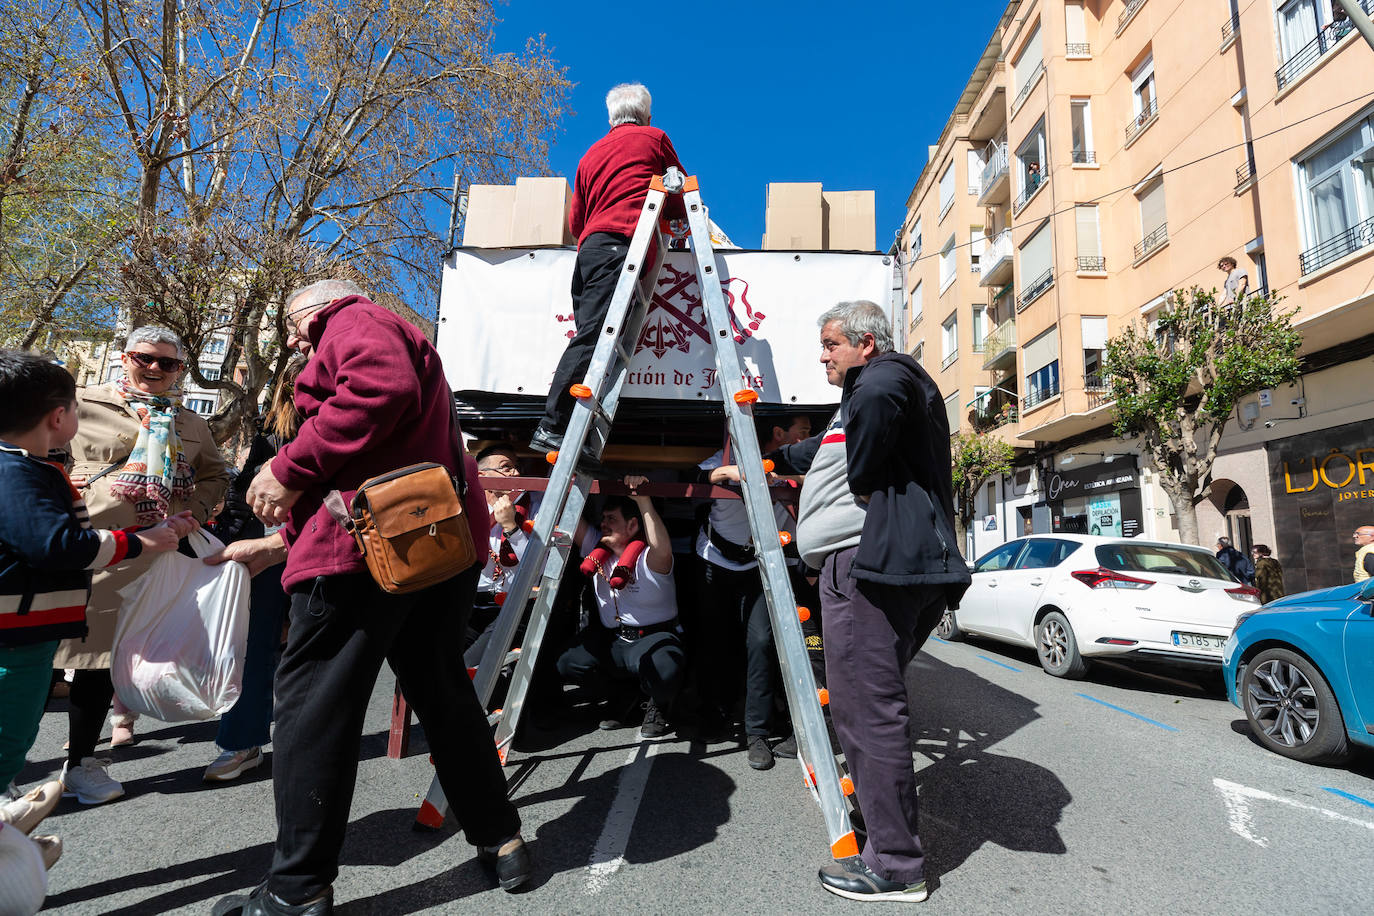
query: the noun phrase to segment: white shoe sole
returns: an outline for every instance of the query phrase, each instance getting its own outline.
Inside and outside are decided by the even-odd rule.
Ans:
[[[102,797],[87,796],[76,790],[69,789],[64,786],[63,797],[75,797],[80,804],[91,805],[96,805],[105,803],[121,797],[125,794],[125,790],[121,787],[115,793]]]
[[[260,753],[255,756],[244,760],[235,768],[220,774],[212,775],[207,771],[203,778],[205,782],[223,782],[235,780],[246,771],[255,768],[261,764],[264,756]]]
[[[867,893],[858,893],[841,889],[825,883],[821,881],[821,886],[826,890],[841,897],[857,901],[873,901],[919,903],[925,901],[928,897],[928,890]]]

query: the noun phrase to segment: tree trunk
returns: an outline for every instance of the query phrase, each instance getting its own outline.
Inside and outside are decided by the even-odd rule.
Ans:
[[[1176,493],[1168,493],[1175,514],[1179,538],[1181,542],[1189,544],[1200,544],[1199,535],[1199,529],[1195,505],[1190,494]]]

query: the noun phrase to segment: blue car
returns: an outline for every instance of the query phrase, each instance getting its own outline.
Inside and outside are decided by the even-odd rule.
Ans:
[[[1293,595],[1240,615],[1233,633],[1223,646],[1223,671],[1230,701],[1244,711],[1252,732],[1262,745],[1280,755],[1311,763],[1338,763],[1348,758],[1353,744],[1374,747],[1374,578],[1364,582]]]

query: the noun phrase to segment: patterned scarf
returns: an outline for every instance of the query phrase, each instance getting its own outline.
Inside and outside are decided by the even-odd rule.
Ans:
[[[111,486],[111,492],[117,498],[134,505],[140,525],[156,524],[168,516],[172,499],[186,500],[193,491],[195,472],[187,460],[175,428],[175,418],[181,402],[180,390],[172,389],[165,395],[153,395],[137,390],[124,378],[116,382],[116,390],[138,414],[141,422],[137,439],[128,461]]]

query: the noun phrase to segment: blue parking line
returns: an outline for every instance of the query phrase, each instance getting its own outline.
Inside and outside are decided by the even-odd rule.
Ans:
[[[1334,795],[1350,800],[1367,807],[1374,808],[1374,801],[1362,797],[1339,789],[1328,787],[1323,787],[1323,790]]]
[[[1014,672],[1020,672],[1020,669],[1017,668],[992,658],[985,655],[980,655],[977,657],[1000,667],[1002,667]]]
[[[942,644],[949,645],[949,641],[936,637],[932,636],[928,637],[934,641]]]
[[[1179,729],[1162,723],[1126,709],[1088,695],[1083,693],[1077,693],[1078,696],[1127,715],[1171,732],[1178,732]]]

